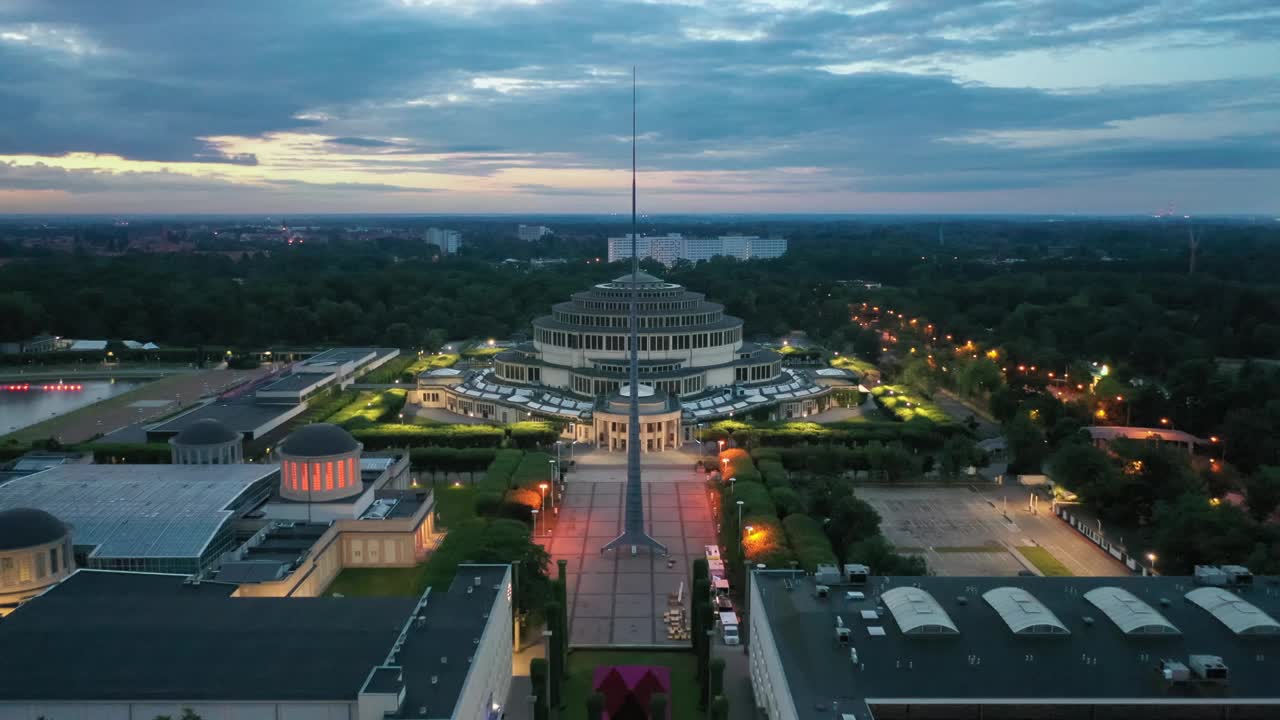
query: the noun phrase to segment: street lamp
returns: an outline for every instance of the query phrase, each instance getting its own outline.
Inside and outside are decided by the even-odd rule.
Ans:
[[[538,529],[537,517],[539,512],[539,509],[534,509],[531,511],[533,516],[534,535],[536,536],[539,534]]]
[[[740,556],[745,556],[745,551],[743,548],[745,537],[750,535],[754,530],[753,526],[747,525],[740,533]]]
[[[731,487],[731,495],[734,494],[735,489],[736,477],[731,477],[729,480]]]
[[[719,441],[718,439],[718,444],[719,452],[723,452],[725,444],[725,440],[724,439],[720,439]]]
[[[1152,552],[1147,553],[1147,558],[1151,566],[1151,570],[1154,575],[1156,570],[1155,566],[1157,558],[1156,554]]]
[[[546,495],[549,484],[544,482],[539,485],[542,495],[542,499],[543,505],[545,508],[546,500]],[[554,493],[552,493],[551,500],[551,505],[554,514],[555,502],[555,498]]]

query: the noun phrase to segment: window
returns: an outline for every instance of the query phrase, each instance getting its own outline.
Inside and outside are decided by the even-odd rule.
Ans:
[[[51,571],[55,574],[59,572],[59,547],[50,548],[50,561]]]

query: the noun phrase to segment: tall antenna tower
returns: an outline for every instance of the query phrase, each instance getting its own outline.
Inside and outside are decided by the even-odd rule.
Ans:
[[[631,225],[632,270],[629,309],[629,410],[627,434],[627,478],[624,501],[624,526],[620,535],[601,548],[601,553],[630,545],[633,556],[640,545],[662,555],[667,555],[667,548],[645,532],[641,473],[638,353],[638,317],[639,273],[637,214],[636,127],[636,74],[633,68]]]

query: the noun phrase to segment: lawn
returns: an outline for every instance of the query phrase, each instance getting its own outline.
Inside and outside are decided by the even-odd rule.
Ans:
[[[863,375],[868,374],[874,374],[879,372],[877,366],[872,363],[853,356],[843,355],[833,357],[830,361],[830,365],[835,368],[851,370]]]
[[[1050,577],[1062,577],[1073,576],[1072,572],[1046,549],[1039,546],[1017,546],[1017,550],[1044,575]]]
[[[462,352],[462,356],[474,359],[480,359],[489,358],[504,351],[507,348],[499,347],[475,346]]]
[[[680,720],[702,717],[702,712],[698,708],[698,683],[696,679],[695,657],[690,650],[656,651],[580,651],[572,651],[569,656],[568,669],[569,676],[564,688],[565,707],[556,715],[562,720],[586,720],[586,701],[592,690],[591,685],[593,672],[597,666],[624,665],[660,665],[670,669],[672,688],[668,699],[671,717]]]
[[[951,421],[950,416],[930,400],[915,393],[903,385],[886,385],[875,386],[871,391],[880,409],[903,422],[908,422],[914,419],[923,418],[936,423],[946,423]]]
[[[425,371],[450,367],[454,365],[460,358],[459,354],[439,353],[437,354],[420,356],[402,372],[402,379],[411,382],[415,380],[418,375]]]
[[[475,505],[476,490],[471,484],[464,482],[458,485],[454,485],[442,483],[438,484],[434,492],[438,517],[438,526],[446,528],[452,523],[456,524],[476,516]]]
[[[429,586],[436,591],[446,591],[453,580],[459,563],[467,560],[482,543],[487,524],[476,519],[474,522],[459,522],[452,527],[446,538],[424,563],[410,568],[351,568],[343,570],[325,592],[330,595],[339,594],[346,596],[418,596]]]
[[[391,384],[401,379],[402,375],[418,360],[417,355],[407,355],[403,354],[389,360],[380,366],[366,373],[358,378],[358,382],[372,384]]]
[[[370,426],[382,420],[389,414],[398,413],[405,403],[407,391],[402,389],[393,389],[380,392],[361,392],[348,404],[327,418],[327,422],[340,425],[349,429]]]

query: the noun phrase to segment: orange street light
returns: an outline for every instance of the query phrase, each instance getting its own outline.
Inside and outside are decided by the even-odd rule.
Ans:
[[[1160,423],[1163,425],[1168,425],[1169,423],[1169,419],[1164,417],[1160,418]]]
[[[1209,437],[1211,443],[1216,443],[1220,442],[1220,438],[1219,437],[1215,435],[1216,436],[1210,436],[1210,439]]]

